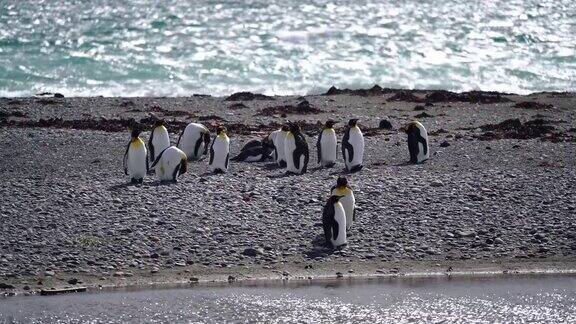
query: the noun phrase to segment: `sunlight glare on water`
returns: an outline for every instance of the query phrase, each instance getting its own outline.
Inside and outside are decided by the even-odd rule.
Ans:
[[[543,90],[576,91],[576,7],[573,0],[441,1],[426,0],[390,1],[363,0],[317,1],[312,2],[267,0],[213,2],[205,0],[187,2],[174,0],[162,1],[138,0],[52,1],[20,0],[2,2],[0,9],[0,96],[30,95],[42,91],[58,91],[68,95],[140,96],[148,95],[177,96],[199,93],[222,95],[241,90],[248,90],[270,94],[304,94],[324,91],[332,85],[343,87],[367,87],[377,83],[384,87],[462,90],[494,90],[523,93]]]
[[[0,320],[31,322],[77,322],[82,321],[105,322],[244,322],[248,321],[269,322],[363,322],[410,323],[414,322],[485,323],[576,322],[576,278],[572,276],[552,277],[512,277],[457,279],[434,278],[430,279],[387,279],[377,282],[338,283],[260,287],[201,287],[185,289],[165,289],[127,292],[109,292],[50,297],[29,297],[0,300]]]

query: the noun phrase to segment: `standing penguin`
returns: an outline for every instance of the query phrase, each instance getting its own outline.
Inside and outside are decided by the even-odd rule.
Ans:
[[[209,167],[211,172],[216,173],[224,173],[228,170],[229,156],[229,145],[230,141],[226,133],[226,129],[222,126],[218,126],[217,130],[217,134],[212,143],[210,150],[210,158]]]
[[[428,137],[427,132],[425,128],[419,121],[413,121],[401,129],[408,135],[408,146],[410,158],[410,163],[415,164],[421,163],[429,159],[428,141]]]
[[[168,132],[165,126],[165,121],[160,119],[155,122],[154,127],[148,141],[148,146],[150,153],[150,161],[153,162],[156,160],[158,154],[170,146],[170,140]]]
[[[320,133],[318,137],[317,144],[318,164],[320,164],[324,167],[330,168],[334,166],[336,161],[337,153],[337,141],[336,134],[333,128],[336,122],[331,120],[327,120],[324,127]]]
[[[286,137],[284,145],[284,150],[286,161],[287,172],[297,174],[302,174],[306,173],[309,160],[309,149],[305,138],[301,131],[300,127],[295,123],[290,123],[290,130]]]
[[[201,124],[197,123],[189,123],[181,134],[179,138],[177,143],[177,147],[183,151],[187,156],[189,160],[198,160],[202,154],[207,155],[208,146],[210,143],[210,135],[209,131],[207,127]]]
[[[340,202],[343,206],[345,212],[346,220],[346,229],[349,230],[356,219],[356,210],[354,193],[348,184],[348,180],[344,177],[340,177],[337,179],[337,183],[331,190],[331,195],[336,196],[342,196]]]
[[[344,209],[342,205],[339,201],[343,196],[332,195],[328,200],[323,210],[323,216],[322,220],[326,244],[329,247],[335,248],[347,244],[346,229],[346,218]]]
[[[143,178],[146,174],[148,169],[147,150],[144,141],[138,135],[142,132],[137,129],[133,129],[131,135],[131,139],[127,145],[123,161],[124,170],[125,174],[130,176],[132,183],[143,183]]]
[[[285,125],[280,129],[272,132],[269,136],[272,141],[274,148],[274,157],[275,161],[279,166],[284,168],[286,167],[285,146],[285,141],[288,134],[290,130],[288,126]]]
[[[155,173],[159,181],[170,181],[177,182],[177,177],[187,172],[188,168],[188,162],[186,154],[175,146],[170,146],[159,153],[156,159],[153,163],[151,167],[155,169]]]
[[[344,136],[342,142],[342,152],[346,168],[350,172],[356,172],[361,170],[363,166],[364,142],[364,138],[362,133],[360,129],[357,125],[358,119],[350,119],[346,128]]]

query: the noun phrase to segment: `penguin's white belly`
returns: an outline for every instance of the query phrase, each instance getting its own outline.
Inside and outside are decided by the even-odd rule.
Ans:
[[[145,176],[147,171],[146,168],[147,151],[145,146],[142,144],[136,145],[138,144],[130,144],[128,155],[128,159],[127,164],[128,172],[131,178],[140,179]]]
[[[346,227],[348,230],[352,226],[355,206],[355,198],[353,192],[349,190],[346,191],[348,192],[343,195],[345,196],[338,201],[342,204],[342,205],[344,209],[346,218]],[[334,195],[340,195],[343,193],[338,192],[337,188],[336,190],[333,190],[331,194]]]
[[[229,150],[229,139],[224,139],[218,136],[214,141],[212,148],[214,156],[211,164],[210,165],[210,170],[213,172],[218,169],[222,171],[227,171],[226,160],[228,156]]]
[[[179,150],[180,149],[186,154],[188,158],[192,160],[196,160],[200,158],[204,150],[204,142],[202,137],[205,130],[200,124],[191,123],[185,128],[184,132],[181,137],[178,146]],[[194,152],[195,147],[198,140],[202,140],[200,146],[195,155]]]
[[[152,145],[154,146],[154,152],[155,156],[152,157],[152,163],[162,151],[167,148],[170,147],[170,141],[168,133],[165,129],[161,130],[162,129],[155,129],[152,141]]]
[[[332,242],[333,246],[337,247],[342,245],[347,244],[346,222],[346,218],[345,211],[341,203],[335,203],[334,206],[334,212],[335,212],[334,216],[335,220],[338,224],[338,236],[335,240],[333,234]]]
[[[165,150],[161,157],[160,161],[156,164],[155,168],[155,172],[157,176],[158,180],[162,181],[173,180],[175,170],[180,167],[180,163],[184,157],[184,152],[174,146],[171,146]]]
[[[324,130],[322,136],[320,143],[321,153],[321,162],[323,166],[327,165],[332,164],[336,161],[337,153],[337,141],[335,132],[332,130]]]
[[[350,130],[349,141],[352,146],[354,150],[354,154],[353,158],[351,162],[349,162],[349,157],[347,154],[345,161],[348,168],[349,169],[359,165],[362,165],[363,161],[364,149],[364,140],[363,135],[358,128],[354,128]]]
[[[285,150],[285,146],[286,136],[285,132],[281,131],[275,138],[274,143],[274,145],[276,149],[276,162],[278,163],[281,161],[286,161]]]
[[[297,173],[298,171],[295,166],[293,158],[293,153],[296,149],[296,145],[294,136],[291,135],[286,137],[285,143],[284,147],[285,159],[287,166],[287,171]]]
[[[257,162],[261,160],[262,158],[262,154],[257,154],[259,155],[249,156],[244,159],[244,161],[249,162]]]

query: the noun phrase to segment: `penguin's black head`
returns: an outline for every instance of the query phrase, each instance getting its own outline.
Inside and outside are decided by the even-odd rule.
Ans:
[[[409,134],[413,132],[416,127],[417,129],[417,123],[416,121],[412,121],[399,129],[407,134]]]
[[[345,196],[333,195],[328,199],[328,202],[333,204],[337,202],[342,198]]]
[[[295,123],[290,123],[289,125],[290,129],[289,127],[290,132],[295,133],[300,133],[301,131],[300,127],[297,123],[293,122]]]
[[[347,178],[343,177],[339,177],[337,180],[337,187],[346,187],[348,184]]]
[[[350,119],[348,123],[348,126],[353,127],[357,125],[358,119]]]
[[[325,124],[325,127],[328,128],[333,128],[333,127],[337,122],[333,120],[327,120]]]
[[[226,128],[223,126],[218,126],[216,131],[217,135],[224,134],[226,132]]]
[[[154,124],[154,128],[161,126],[165,126],[165,122],[164,119],[160,119],[156,120]]]
[[[265,148],[273,148],[274,146],[273,142],[270,137],[270,135],[266,135],[262,140],[262,146]]]
[[[136,138],[139,137],[139,136],[142,131],[140,129],[136,128],[131,131],[131,136],[132,138]]]
[[[290,131],[290,127],[287,125],[283,125],[281,129],[282,131],[286,132]]]

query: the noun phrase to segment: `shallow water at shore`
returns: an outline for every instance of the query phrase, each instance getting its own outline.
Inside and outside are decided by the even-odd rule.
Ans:
[[[257,286],[207,287],[201,286],[189,289],[163,289],[90,293],[49,297],[31,297],[0,300],[0,321],[29,322],[175,322],[232,322],[255,321],[280,322],[315,322],[322,321],[345,322],[500,322],[504,323],[541,322],[576,322],[576,276],[503,276],[495,277],[383,279],[367,281],[337,281],[309,284],[290,283],[282,285]]]

